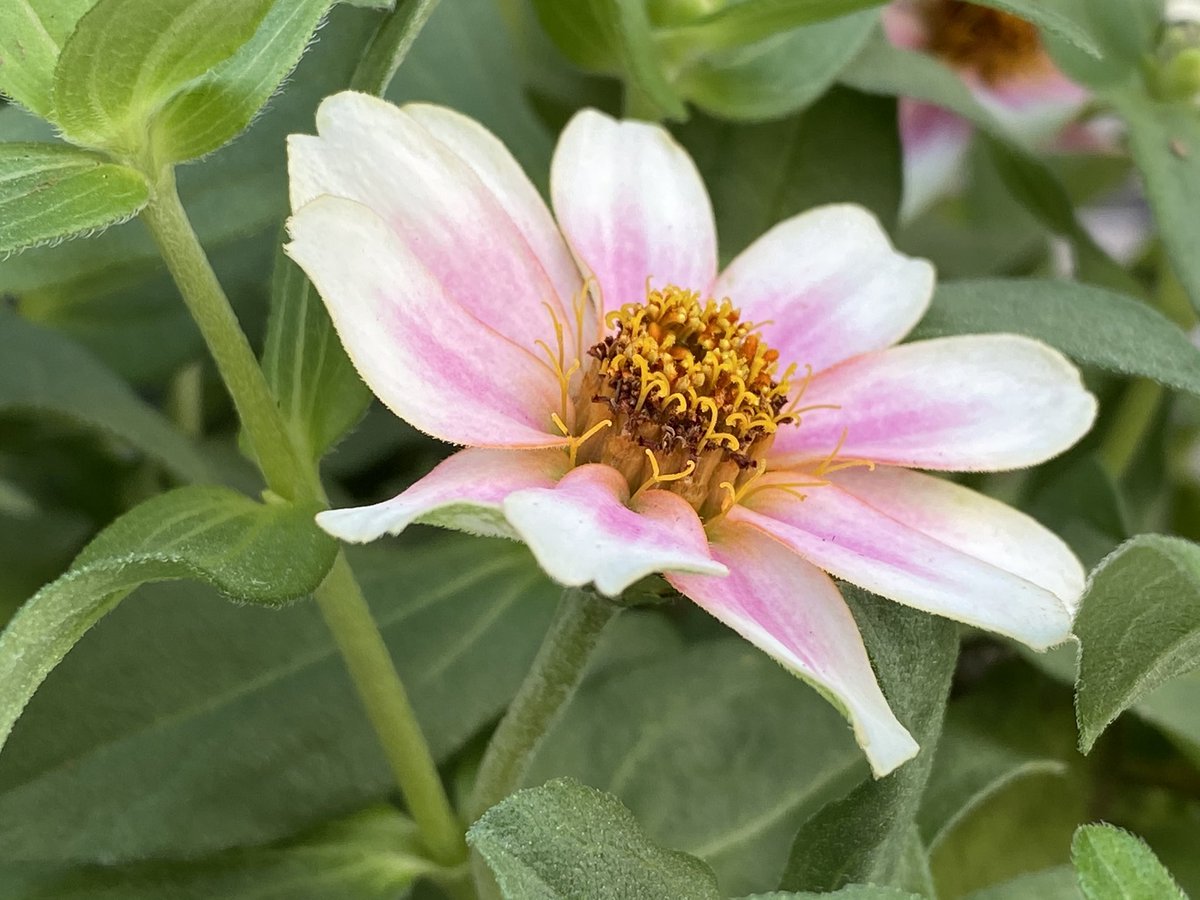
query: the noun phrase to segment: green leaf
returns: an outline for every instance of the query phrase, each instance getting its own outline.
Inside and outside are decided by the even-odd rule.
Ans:
[[[146,586],[126,600],[79,643],[36,694],[0,757],[0,858],[10,861],[115,864],[153,858],[191,858],[234,847],[272,843],[349,810],[388,800],[395,782],[316,604],[296,603],[281,609],[236,607],[195,581]],[[449,534],[421,542],[404,541],[398,549],[373,547],[348,553],[437,760],[442,763],[501,714],[525,675],[560,593],[520,544]]]
[[[50,118],[52,111],[53,75],[61,47],[80,17],[94,4],[95,0],[11,0],[0,5],[0,91],[43,118]]]
[[[679,137],[693,155],[712,196],[718,226],[722,259],[726,261],[781,220],[828,202],[857,202],[869,208],[888,227],[895,225],[902,188],[901,152],[894,99],[863,94],[836,86],[803,113],[775,122],[751,125],[730,123],[698,116],[679,129]]]
[[[660,637],[639,660],[615,659],[610,649],[538,750],[525,783],[531,785],[565,774],[615,795],[630,808],[652,839],[704,859],[714,870],[725,895],[771,888],[798,826],[825,803],[844,794],[867,775],[867,767],[841,715],[828,701],[740,638],[727,637],[681,648]],[[613,635],[609,648],[629,648],[637,635],[643,640],[656,615],[618,621],[630,634]]]
[[[264,506],[225,488],[185,487],[154,497],[113,522],[83,550],[66,573],[33,596],[13,618],[0,637],[0,748],[7,739],[14,724],[40,684],[88,629],[134,588],[147,582],[184,578],[205,580],[236,601],[269,604],[283,603],[312,591],[323,579],[337,552],[336,544],[314,526],[313,510],[287,506]]]
[[[1089,20],[1088,6],[1101,5],[1112,0],[971,0],[975,2],[1006,12],[1031,22],[1050,34],[1070,44],[1092,57],[1099,58],[1103,55],[1100,42]],[[1115,0],[1119,3],[1126,0]]]
[[[1078,830],[1072,845],[1072,852],[1081,890],[1088,900],[1187,900],[1182,891],[1143,841],[1131,834],[1109,825],[1085,825]]]
[[[276,846],[231,851],[198,861],[148,862],[118,867],[94,867],[40,880],[35,890],[21,894],[22,900],[161,900],[165,898],[222,898],[226,900],[328,900],[333,897],[351,897],[355,900],[395,900],[418,878],[437,873],[437,867],[422,855],[418,829],[413,822],[392,807],[373,809],[322,827],[296,841]]]
[[[850,885],[834,892],[809,893],[777,892],[750,895],[740,900],[820,900],[824,898],[828,900],[921,900],[920,895],[889,887],[869,885]]]
[[[668,50],[683,54],[705,53],[740,47],[766,40],[790,31],[798,32],[802,26],[814,27],[845,17],[859,11],[881,6],[880,0],[741,0],[723,6],[693,20],[659,30],[658,39]]]
[[[59,145],[28,143],[0,143],[0,254],[103,228],[132,217],[149,201],[149,188],[144,178],[132,169],[105,161],[102,157]]]
[[[1184,540],[1156,535],[1142,535],[1121,546],[1093,572],[1074,627],[1081,646],[1076,700],[1082,752],[1090,751],[1099,735],[1121,713],[1153,689],[1200,666],[1200,547]]]
[[[195,446],[162,415],[139,398],[121,379],[66,337],[27,322],[12,313],[0,310],[0,411],[50,414],[103,431],[132,445],[182,479],[207,482],[213,478],[210,468]]]
[[[970,894],[966,900],[1082,900],[1073,868],[1062,866],[1019,876],[1011,880],[979,890]]]
[[[628,90],[644,103],[673,118],[685,118],[686,111],[663,71],[664,56],[658,47],[643,0],[581,0],[571,3],[562,3],[557,0],[533,0],[533,5],[543,26],[552,39],[568,58],[587,69],[622,77],[626,80]]]
[[[1127,125],[1129,148],[1145,183],[1146,195],[1158,224],[1157,234],[1161,237],[1171,262],[1194,307],[1200,310],[1200,256],[1195,251],[1200,235],[1195,212],[1200,206],[1200,117],[1191,105],[1161,103],[1142,93],[1115,93],[1109,97]]]
[[[380,96],[384,94],[440,0],[400,0],[401,4],[394,14],[386,16],[371,40],[354,74],[351,89],[370,93]]]
[[[297,64],[312,40],[314,32],[334,0],[274,0],[254,35],[234,54],[170,100],[154,119],[153,138],[156,159],[166,163],[190,160],[214,151],[235,137],[247,127]]]
[[[1006,743],[976,720],[960,713],[959,708],[953,707],[949,712],[917,819],[922,840],[933,851],[959,822],[1008,785],[1031,775],[1062,774],[1066,767],[1057,760],[1036,756]]]
[[[841,587],[853,610],[873,662],[881,686],[895,714],[922,747],[918,756],[881,780],[865,782],[847,796],[824,807],[805,823],[795,838],[780,888],[795,890],[833,890],[850,883],[894,883],[909,842],[942,727],[943,714],[957,656],[958,626],[845,585]]]
[[[868,11],[797,29],[745,47],[708,53],[681,67],[676,79],[677,90],[685,97],[703,109],[724,118],[750,121],[775,118],[802,109],[822,95],[866,42],[878,17],[874,11]]]
[[[232,57],[252,37],[271,6],[272,0],[99,0],[80,20],[63,47],[54,75],[54,121],[71,141],[139,155],[147,140],[146,127],[161,105],[192,81]]]
[[[1153,308],[1125,296],[1101,288],[1060,280],[1000,279],[951,282],[940,285],[930,309],[913,336],[920,338],[993,332],[1022,334],[1045,341],[1080,363],[1127,375],[1146,377],[1173,388],[1200,394],[1200,354],[1185,333]],[[1088,321],[1089,327],[1081,328],[1080,321]]]
[[[505,897],[514,900],[565,900],[582,896],[594,900],[621,900],[625,898],[671,897],[675,900],[719,900],[714,874],[699,860],[683,853],[664,849],[650,841],[627,808],[614,797],[570,779],[559,779],[537,788],[521,790],[485,813],[468,831],[468,841],[488,862]]]
[[[362,382],[344,350],[321,298],[299,267],[279,251],[272,287],[272,299],[263,359],[264,372],[288,424],[314,459],[318,459],[362,417],[370,403],[372,395]]]

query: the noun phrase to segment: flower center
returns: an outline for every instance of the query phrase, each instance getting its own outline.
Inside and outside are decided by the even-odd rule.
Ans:
[[[927,50],[953,66],[976,73],[985,82],[993,85],[1037,67],[1043,60],[1041,40],[1035,26],[1013,15],[959,0],[927,0],[921,8],[928,34]]]
[[[648,291],[645,302],[628,304],[605,316],[612,333],[588,351],[594,362],[585,373],[576,406],[577,433],[590,436],[577,447],[577,463],[601,462],[619,470],[635,492],[653,486],[679,494],[703,516],[716,515],[728,506],[730,496],[755,475],[778,427],[797,421],[788,408],[789,380],[796,366],[778,376],[779,353],[766,345],[753,324],[745,322],[729,300],[703,299],[699,293],[672,286]]]

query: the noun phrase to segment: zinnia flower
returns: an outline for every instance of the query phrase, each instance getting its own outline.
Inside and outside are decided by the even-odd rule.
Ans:
[[[653,573],[841,704],[877,775],[889,772],[919,749],[887,705],[848,607],[827,572],[905,604],[1045,647],[1066,638],[1083,584],[1081,565],[1059,539],[1024,515],[973,491],[910,469],[981,471],[1031,466],[1066,449],[1090,427],[1096,406],[1070,362],[1040,342],[1004,335],[949,338],[893,347],[923,316],[935,281],[931,265],[896,253],[873,216],[856,206],[829,206],[789,219],[769,231],[718,274],[716,234],[709,197],[692,161],[663,128],[583,111],[570,122],[557,146],[550,177],[555,218],[506,148],[480,125],[448,109],[425,105],[394,106],[364,95],[343,92],[324,101],[318,115],[319,137],[294,136],[290,143],[292,256],[312,278],[359,373],[391,410],[418,429],[463,448],[396,498],[371,506],[321,513],[320,526],[345,541],[365,542],[417,522],[523,540],[553,579],[613,596]]]
[[[1062,136],[1065,145],[1093,146],[1099,137],[1082,131],[1063,131],[1078,115],[1090,97],[1087,91],[1067,78],[1049,59],[1035,25],[1010,14],[959,0],[896,0],[883,9],[883,23],[889,41],[896,46],[931,54],[958,72],[974,96],[1011,134],[1029,144],[1044,144]],[[901,97],[899,113],[905,172],[904,216],[914,216],[955,185],[973,133],[973,126],[955,113],[928,103]]]

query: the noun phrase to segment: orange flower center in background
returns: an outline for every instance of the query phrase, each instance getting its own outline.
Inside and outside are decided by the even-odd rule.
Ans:
[[[957,68],[973,72],[988,84],[995,84],[1037,68],[1045,62],[1040,38],[1036,26],[1013,15],[959,0],[926,0],[921,7],[928,36],[926,50]]]
[[[745,322],[728,299],[718,301],[671,285],[660,290],[647,290],[646,302],[627,304],[605,317],[611,334],[588,351],[593,361],[584,376],[574,413],[580,435],[595,434],[579,444],[576,463],[600,462],[618,469],[634,491],[654,486],[679,494],[703,516],[717,514],[727,507],[736,490],[754,477],[778,427],[797,420],[787,406],[794,365],[779,375],[779,353],[766,345],[754,324]]]

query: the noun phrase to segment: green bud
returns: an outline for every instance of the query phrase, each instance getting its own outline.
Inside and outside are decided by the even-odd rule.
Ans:
[[[1154,81],[1156,92],[1161,99],[1169,101],[1200,101],[1200,22],[1187,21],[1170,24],[1164,29],[1156,57],[1157,64]]]

